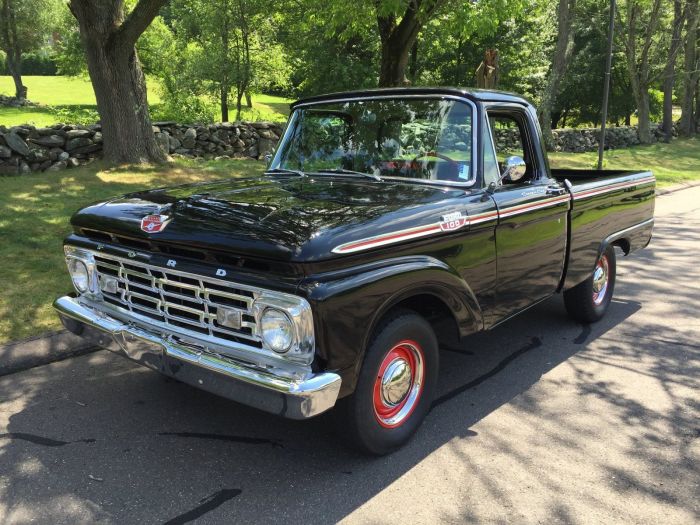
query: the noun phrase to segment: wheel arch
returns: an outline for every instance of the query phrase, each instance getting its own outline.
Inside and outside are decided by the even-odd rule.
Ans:
[[[429,256],[410,256],[394,258],[327,273],[311,275],[302,288],[315,309],[314,322],[320,344],[316,351],[322,365],[338,370],[343,378],[341,397],[352,392],[369,343],[380,322],[392,309],[404,307],[426,317],[432,314],[445,315],[460,337],[483,329],[483,320],[481,308],[471,288],[461,275],[445,262]]]

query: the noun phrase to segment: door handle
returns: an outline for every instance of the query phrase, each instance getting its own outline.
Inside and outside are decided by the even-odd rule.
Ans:
[[[557,196],[564,195],[562,194],[566,193],[566,189],[559,186],[548,186],[546,190],[546,195]]]

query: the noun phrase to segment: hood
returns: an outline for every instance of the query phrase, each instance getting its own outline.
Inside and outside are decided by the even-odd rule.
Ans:
[[[77,232],[86,229],[202,249],[210,249],[293,262],[314,261],[339,256],[331,251],[340,244],[407,228],[436,222],[445,211],[449,201],[465,195],[465,190],[390,181],[376,182],[368,180],[325,176],[302,178],[297,177],[265,176],[260,178],[234,179],[164,188],[133,193],[83,208],[74,215],[71,221]],[[147,233],[141,229],[141,219],[152,214],[168,215],[170,221],[160,233]]]

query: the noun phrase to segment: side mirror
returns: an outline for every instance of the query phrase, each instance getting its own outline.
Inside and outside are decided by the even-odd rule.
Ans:
[[[517,182],[525,176],[527,168],[525,161],[520,156],[511,156],[506,159],[504,165],[504,170],[500,177],[500,181]]]

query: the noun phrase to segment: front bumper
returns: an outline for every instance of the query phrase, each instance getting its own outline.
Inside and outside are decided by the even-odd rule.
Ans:
[[[272,374],[215,354],[206,353],[193,347],[183,345],[148,330],[125,323],[88,306],[69,296],[63,296],[53,303],[65,327],[100,346],[190,385],[256,408],[292,419],[303,419],[317,415],[333,407],[338,397],[341,381],[340,375],[328,372],[311,375],[302,379],[293,379]]]

